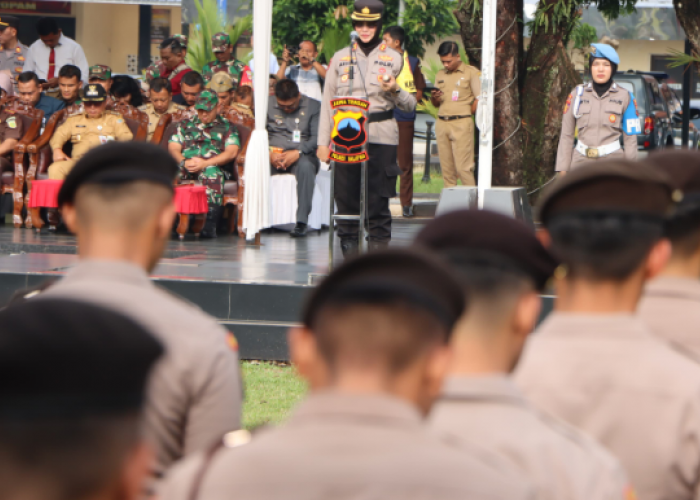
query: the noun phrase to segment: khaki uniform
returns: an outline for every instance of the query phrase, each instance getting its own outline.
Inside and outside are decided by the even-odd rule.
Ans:
[[[69,140],[74,144],[70,160],[55,162],[50,165],[48,171],[50,179],[64,179],[76,162],[91,149],[112,140],[123,141],[133,140],[133,134],[120,114],[108,111],[100,117],[93,119],[84,114],[72,116],[56,129],[50,143],[52,150],[60,148]]]
[[[5,71],[11,74],[15,93],[18,91],[18,86],[17,77],[24,71],[24,67],[27,62],[29,47],[17,41],[17,46],[11,50],[0,49],[0,71]]]
[[[696,360],[700,361],[700,333],[697,328],[700,323],[700,283],[697,279],[670,277],[661,276],[647,283],[638,311],[641,317],[651,329],[654,334],[671,343],[675,348]]]
[[[584,315],[552,313],[528,342],[515,375],[516,382],[535,406],[583,430],[598,440],[619,459],[627,472],[640,500],[688,500],[700,497],[700,367],[656,337],[638,317],[630,314]]]
[[[579,109],[575,109],[577,90],[572,91],[567,100],[564,111],[561,134],[558,149],[555,171],[567,171],[577,167],[588,161],[597,161],[583,155],[574,149],[574,138],[578,128],[578,140],[591,149],[617,142],[622,134],[624,149],[616,151],[599,159],[623,158],[631,160],[637,160],[637,139],[635,135],[628,135],[623,132],[623,116],[625,111],[630,104],[631,96],[627,90],[613,83],[610,89],[600,98],[597,94],[590,83],[585,85]],[[573,116],[576,111],[580,118]]]
[[[172,463],[185,456],[205,449],[227,432],[240,428],[242,390],[236,343],[230,333],[200,309],[157,287],[142,269],[124,261],[82,261],[67,273],[65,277],[43,293],[42,297],[71,298],[109,307],[134,319],[154,333],[165,344],[166,354],[152,373],[145,415],[145,428],[147,436],[155,446],[157,462],[156,475],[161,475]]]
[[[474,122],[472,118],[471,108],[475,99],[481,92],[479,70],[462,62],[454,72],[448,72],[444,69],[439,71],[436,76],[436,87],[444,94],[441,98],[436,127],[436,135],[441,168],[445,187],[454,187],[459,177],[463,185],[470,186],[476,185],[474,174]]]
[[[231,449],[223,448],[213,457],[203,475],[197,495],[190,497],[193,480],[202,469],[202,456],[194,457],[173,468],[159,494],[160,498],[171,500],[266,499],[307,500],[350,499],[431,499],[498,499],[511,500],[529,498],[531,489],[509,465],[481,450],[470,454],[466,450],[443,443],[428,434],[417,410],[397,398],[379,395],[353,395],[325,392],[308,396],[284,427],[255,434],[250,444]]]
[[[497,453],[522,471],[535,485],[537,498],[541,500],[623,500],[630,491],[630,486],[620,463],[605,449],[589,437],[558,420],[537,412],[525,398],[510,378],[504,375],[451,377],[447,379],[441,397],[431,411],[430,424],[432,429],[447,439],[457,439]]]
[[[153,103],[149,103],[139,107],[139,110],[147,114],[149,119],[147,140],[150,141],[153,136],[160,118],[165,114],[172,114],[178,111],[184,110],[187,108],[171,101],[166,112],[162,114],[159,114],[155,111]]]
[[[370,122],[368,126],[369,133],[366,148],[369,157],[367,183],[367,213],[369,220],[369,237],[371,242],[386,243],[391,239],[391,212],[389,208],[389,198],[396,196],[396,177],[402,173],[397,162],[397,148],[399,137],[398,126],[393,114],[395,107],[407,112],[414,111],[416,104],[415,96],[402,88],[398,93],[382,91],[381,80],[387,74],[397,77],[400,73],[403,65],[403,56],[383,43],[381,43],[367,55],[358,47],[352,51],[350,46],[337,52],[333,57],[327,71],[319,123],[318,146],[330,146],[334,113],[329,102],[337,96],[365,96],[370,103],[369,115],[383,113],[389,116],[379,121]],[[339,166],[335,171],[334,196],[339,214],[359,215],[360,211],[360,199],[361,167],[359,163]],[[337,224],[340,241],[357,241],[359,229],[358,221],[338,220]],[[354,81],[351,94],[349,72],[353,66]]]

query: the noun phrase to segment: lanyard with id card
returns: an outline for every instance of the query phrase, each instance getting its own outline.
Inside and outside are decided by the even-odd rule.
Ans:
[[[295,118],[295,123],[296,127],[292,134],[292,142],[296,143],[300,143],[301,141],[301,132],[299,129],[299,118]]]

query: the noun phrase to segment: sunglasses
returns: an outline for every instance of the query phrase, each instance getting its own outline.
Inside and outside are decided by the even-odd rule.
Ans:
[[[85,107],[97,107],[101,105],[102,103],[102,102],[84,101],[83,103]]]

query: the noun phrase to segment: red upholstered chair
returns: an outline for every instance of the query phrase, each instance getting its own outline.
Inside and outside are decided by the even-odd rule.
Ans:
[[[16,97],[6,98],[1,103],[3,109],[14,114],[23,122],[24,134],[15,147],[13,153],[12,161],[8,162],[4,158],[0,160],[0,191],[3,195],[9,193],[13,194],[13,222],[15,227],[22,227],[22,210],[24,206],[24,183],[29,164],[29,159],[27,154],[27,145],[38,137],[44,116],[44,112],[21,103]]]
[[[225,210],[228,214],[229,226],[229,232],[233,232],[237,225],[238,233],[241,237],[245,236],[242,225],[243,221],[243,204],[245,187],[244,178],[244,168],[247,149],[250,138],[255,126],[254,119],[248,115],[241,114],[234,109],[229,108],[226,117],[234,126],[238,133],[241,146],[235,162],[232,179],[225,181],[224,189],[223,204]]]

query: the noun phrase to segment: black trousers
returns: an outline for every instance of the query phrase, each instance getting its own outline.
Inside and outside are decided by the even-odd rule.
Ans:
[[[387,242],[391,239],[391,223],[392,219],[389,207],[389,198],[396,196],[396,180],[401,171],[397,163],[397,146],[374,144],[367,144],[367,151],[369,158],[367,173],[367,182],[368,186],[367,197],[368,206],[367,210],[369,221],[368,230],[370,241]],[[350,165],[335,163],[334,195],[339,215],[358,215],[360,210],[361,163]],[[338,235],[341,240],[353,239],[357,240],[359,229],[358,221],[337,221],[338,229]]]

